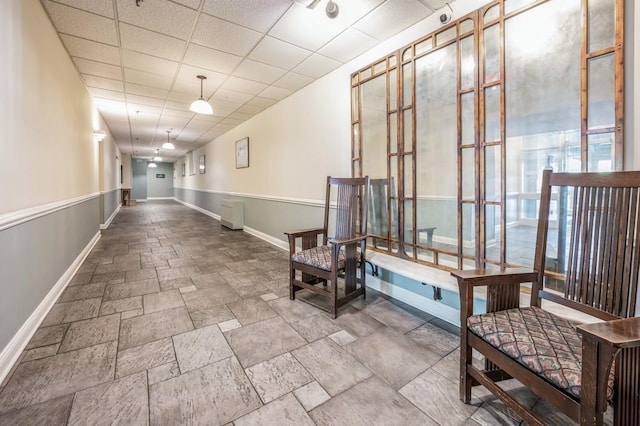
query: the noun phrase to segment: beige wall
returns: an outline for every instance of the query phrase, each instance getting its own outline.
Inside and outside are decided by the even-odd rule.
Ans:
[[[109,130],[101,116],[99,116],[99,130],[106,133],[105,139],[99,143],[100,149],[100,154],[99,165],[100,169],[99,178],[99,187],[101,192],[107,192],[112,191],[121,187],[120,180],[120,166],[122,162],[122,154]]]
[[[0,214],[91,194],[99,191],[98,174],[98,145],[93,141],[91,116],[92,108],[90,97],[38,0],[3,1],[0,13],[0,40],[3,63],[0,69],[0,127],[3,131],[3,136],[0,140]]]

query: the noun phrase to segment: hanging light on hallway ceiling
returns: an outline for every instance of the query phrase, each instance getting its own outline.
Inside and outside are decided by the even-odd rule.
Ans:
[[[162,146],[162,148],[167,150],[171,150],[175,149],[175,148],[174,144],[169,141],[169,137],[170,131],[169,129],[167,132],[167,142],[165,142]]]
[[[156,150],[155,157],[153,159],[154,162],[161,162],[162,160],[162,159],[159,155],[159,150]]]
[[[333,19],[337,17],[339,13],[339,6],[334,2],[335,1],[329,0],[325,8],[326,15],[331,19]]]
[[[157,164],[156,166],[155,162],[151,162],[148,164],[148,168],[157,168]]]
[[[201,94],[200,98],[194,101],[191,105],[189,109],[193,112],[201,114],[212,115],[213,111],[212,106],[204,99],[203,94],[203,80],[208,77],[202,75],[198,75],[197,78],[200,79],[201,85]]]

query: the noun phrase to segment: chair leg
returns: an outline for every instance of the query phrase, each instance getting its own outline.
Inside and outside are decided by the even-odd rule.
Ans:
[[[465,403],[469,403],[471,400],[471,393],[473,380],[471,376],[467,373],[467,364],[472,362],[472,349],[466,345],[466,341],[461,342],[460,351],[460,399]]]
[[[296,286],[294,285],[295,273],[295,269],[291,268],[290,271],[290,300],[294,300],[295,298]]]

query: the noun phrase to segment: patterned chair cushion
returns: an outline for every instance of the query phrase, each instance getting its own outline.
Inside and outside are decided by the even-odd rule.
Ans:
[[[472,316],[467,319],[467,326],[475,334],[510,357],[572,396],[579,398],[581,385],[581,339],[573,323],[536,307],[528,307]],[[613,371],[609,378],[607,397],[610,401],[613,394]]]
[[[292,260],[295,262],[307,265],[327,271],[331,271],[331,247],[323,245],[324,246],[319,246],[297,252],[292,256]],[[344,269],[346,261],[345,258],[344,250],[340,250],[338,257],[338,270]],[[358,263],[360,260],[360,252],[358,252],[357,257]]]

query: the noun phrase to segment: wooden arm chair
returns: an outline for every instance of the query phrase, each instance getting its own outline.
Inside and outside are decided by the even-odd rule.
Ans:
[[[472,386],[484,385],[527,423],[539,425],[544,424],[496,383],[513,377],[581,425],[601,425],[607,406],[612,406],[615,425],[640,425],[640,318],[635,317],[640,266],[640,172],[590,173],[553,173],[546,170],[543,177],[533,270],[520,269],[461,271],[453,272],[459,281],[461,305],[460,396],[464,402],[470,402]],[[566,240],[566,250],[559,250],[558,262],[565,264],[558,272],[544,271],[548,233],[550,229],[550,213],[554,213],[553,232],[557,232],[559,242]],[[590,316],[596,323],[579,326],[550,311],[557,307]],[[473,305],[475,288],[485,286],[487,313],[477,315]],[[520,283],[532,282],[530,307],[519,307]],[[486,359],[484,371],[472,365],[472,350],[479,351]],[[555,280],[565,281],[563,293],[544,287]]]
[[[335,320],[337,313],[337,309],[360,295],[365,295],[365,266],[368,195],[369,191],[369,178],[337,178],[327,177],[324,219],[323,228],[305,230],[287,233],[290,250],[290,299],[294,300],[297,291],[305,289],[329,298],[329,311]],[[330,239],[328,235],[331,211],[335,212],[335,235]],[[336,194],[336,209],[330,206],[332,191]],[[344,277],[344,290],[338,286],[338,282],[340,277]],[[321,236],[321,245],[317,244]]]

